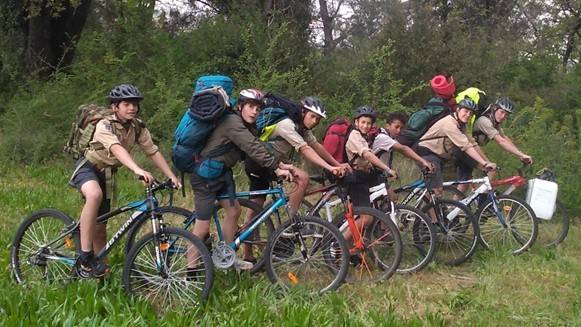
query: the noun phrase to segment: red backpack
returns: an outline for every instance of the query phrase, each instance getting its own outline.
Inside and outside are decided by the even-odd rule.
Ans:
[[[352,128],[350,121],[345,118],[336,118],[327,128],[324,135],[323,140],[323,146],[338,162],[343,163],[347,162],[347,157],[345,151],[345,146],[350,132]]]

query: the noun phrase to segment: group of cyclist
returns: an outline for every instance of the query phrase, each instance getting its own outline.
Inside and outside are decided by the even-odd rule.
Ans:
[[[192,172],[191,181],[197,218],[192,233],[201,239],[207,238],[210,231],[210,220],[218,195],[233,195],[219,203],[224,209],[225,220],[222,226],[224,238],[227,244],[234,240],[241,208],[234,196],[236,189],[232,169],[238,162],[243,162],[251,191],[268,189],[276,177],[294,181],[295,189],[288,197],[291,214],[297,214],[309,183],[309,173],[293,164],[295,153],[310,163],[348,181],[348,192],[354,206],[370,206],[369,187],[377,184],[382,176],[398,176],[392,166],[394,150],[415,161],[425,172],[426,185],[438,196],[442,196],[442,170],[445,165],[456,164],[459,180],[468,180],[476,167],[491,175],[497,166],[490,161],[480,147],[492,140],[524,162],[532,164],[532,158],[520,150],[505,134],[500,126],[514,110],[514,104],[504,96],[487,106],[484,92],[474,87],[456,95],[453,78],[439,75],[430,80],[434,96],[449,104],[452,109],[450,114],[434,123],[412,148],[397,141],[407,122],[407,116],[400,112],[388,114],[386,125],[373,132],[378,115],[376,110],[368,106],[356,108],[353,117],[353,127],[346,140],[345,151],[348,162],[342,163],[335,159],[315,137],[313,130],[327,115],[326,106],[319,98],[308,96],[301,100],[302,110],[300,120],[285,118],[277,122],[272,133],[267,140],[260,140],[255,123],[264,103],[264,94],[255,88],[240,91],[237,103],[211,133],[200,155],[222,162],[225,168],[218,178],[208,179]],[[78,161],[69,185],[77,188],[85,200],[80,219],[81,239],[80,271],[87,276],[100,277],[108,272],[107,262],[98,262],[93,255],[105,246],[106,226],[96,224],[97,216],[110,210],[110,201],[113,191],[108,178],[118,167],[125,166],[148,182],[154,181],[152,174],[139,166],[129,155],[136,144],[178,188],[183,186],[159,151],[142,121],[137,118],[143,96],[134,85],[123,84],[113,88],[107,97],[114,114],[98,122],[89,151]],[[251,269],[256,259],[248,246],[242,246],[242,257],[235,259],[235,267],[242,270]],[[258,196],[251,199],[262,207],[266,198]],[[363,215],[358,221],[359,226],[369,223]],[[475,114],[478,113],[470,133],[468,129]],[[233,145],[215,155],[224,144]],[[344,235],[348,242],[351,237],[348,230]],[[251,220],[253,213],[248,212],[246,220]]]

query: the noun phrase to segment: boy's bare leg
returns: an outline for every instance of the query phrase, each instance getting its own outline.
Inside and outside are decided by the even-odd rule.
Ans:
[[[254,256],[252,246],[248,244],[244,243],[242,245],[243,259],[246,261],[253,261],[257,259]],[[248,209],[247,214],[246,212],[245,224],[251,221],[257,213],[252,210]],[[255,198],[251,199],[251,201],[257,204],[261,207],[263,207],[265,200],[265,198]],[[257,231],[254,232],[257,233]]]
[[[93,180],[91,180],[84,183],[81,187],[81,192],[85,199],[85,203],[81,212],[80,219],[81,250],[85,252],[89,252],[93,250],[94,245],[93,242],[96,229],[96,223],[97,213],[102,201],[103,194],[98,182]]]

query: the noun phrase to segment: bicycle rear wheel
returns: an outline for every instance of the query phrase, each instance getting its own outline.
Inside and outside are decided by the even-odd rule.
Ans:
[[[68,229],[74,224],[73,220],[63,212],[53,209],[43,209],[32,214],[21,224],[13,240],[11,251],[11,264],[13,276],[18,283],[51,282],[63,282],[71,278],[74,274],[74,266],[76,262],[77,255],[80,251],[79,234],[75,231],[67,233]]]
[[[338,229],[330,223],[315,217],[298,218],[298,222],[288,221],[282,224],[274,233],[268,244],[265,254],[267,275],[272,282],[280,285],[286,289],[298,287],[314,292],[320,293],[337,289],[345,278],[348,267],[348,246]]]
[[[537,221],[538,225],[538,233],[536,242],[543,246],[548,247],[555,246],[564,241],[568,234],[570,222],[568,213],[563,204],[559,201],[556,202],[556,209],[551,219],[547,220],[539,218]]]
[[[496,203],[488,201],[482,205],[476,216],[478,220],[480,229],[480,237],[484,245],[488,248],[506,248],[515,255],[523,253],[531,247],[535,241],[538,233],[537,219],[532,209],[527,203],[511,195],[496,195]],[[500,218],[497,213],[502,216]]]
[[[149,234],[137,242],[126,258],[123,273],[123,281],[126,291],[131,295],[148,301],[162,311],[178,307],[196,305],[207,299],[213,282],[213,265],[209,252],[203,242],[192,234],[182,229],[170,228],[165,228],[159,235]],[[161,255],[161,262],[155,257],[158,250]]]
[[[408,206],[397,204],[395,206],[395,221],[401,237],[402,243],[402,257],[397,272],[402,273],[413,273],[419,271],[429,264],[436,252],[437,245],[437,241],[435,228],[428,217],[415,208]],[[382,211],[391,219],[391,207],[385,206]]]
[[[436,259],[448,265],[460,265],[469,259],[475,252],[477,248],[479,231],[478,225],[469,209],[463,204],[457,201],[449,200],[438,200],[435,210],[433,204],[429,205],[424,212],[429,216],[434,213],[437,217],[437,222],[435,225],[438,242],[438,249],[436,253]]]

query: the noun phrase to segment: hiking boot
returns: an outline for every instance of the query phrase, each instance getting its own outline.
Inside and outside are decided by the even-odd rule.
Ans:
[[[237,257],[236,256],[233,267],[237,270],[251,270],[254,266],[251,262],[245,261]]]
[[[82,278],[101,278],[105,276],[109,273],[110,269],[108,265],[94,258],[85,261],[80,263],[76,273]]]

